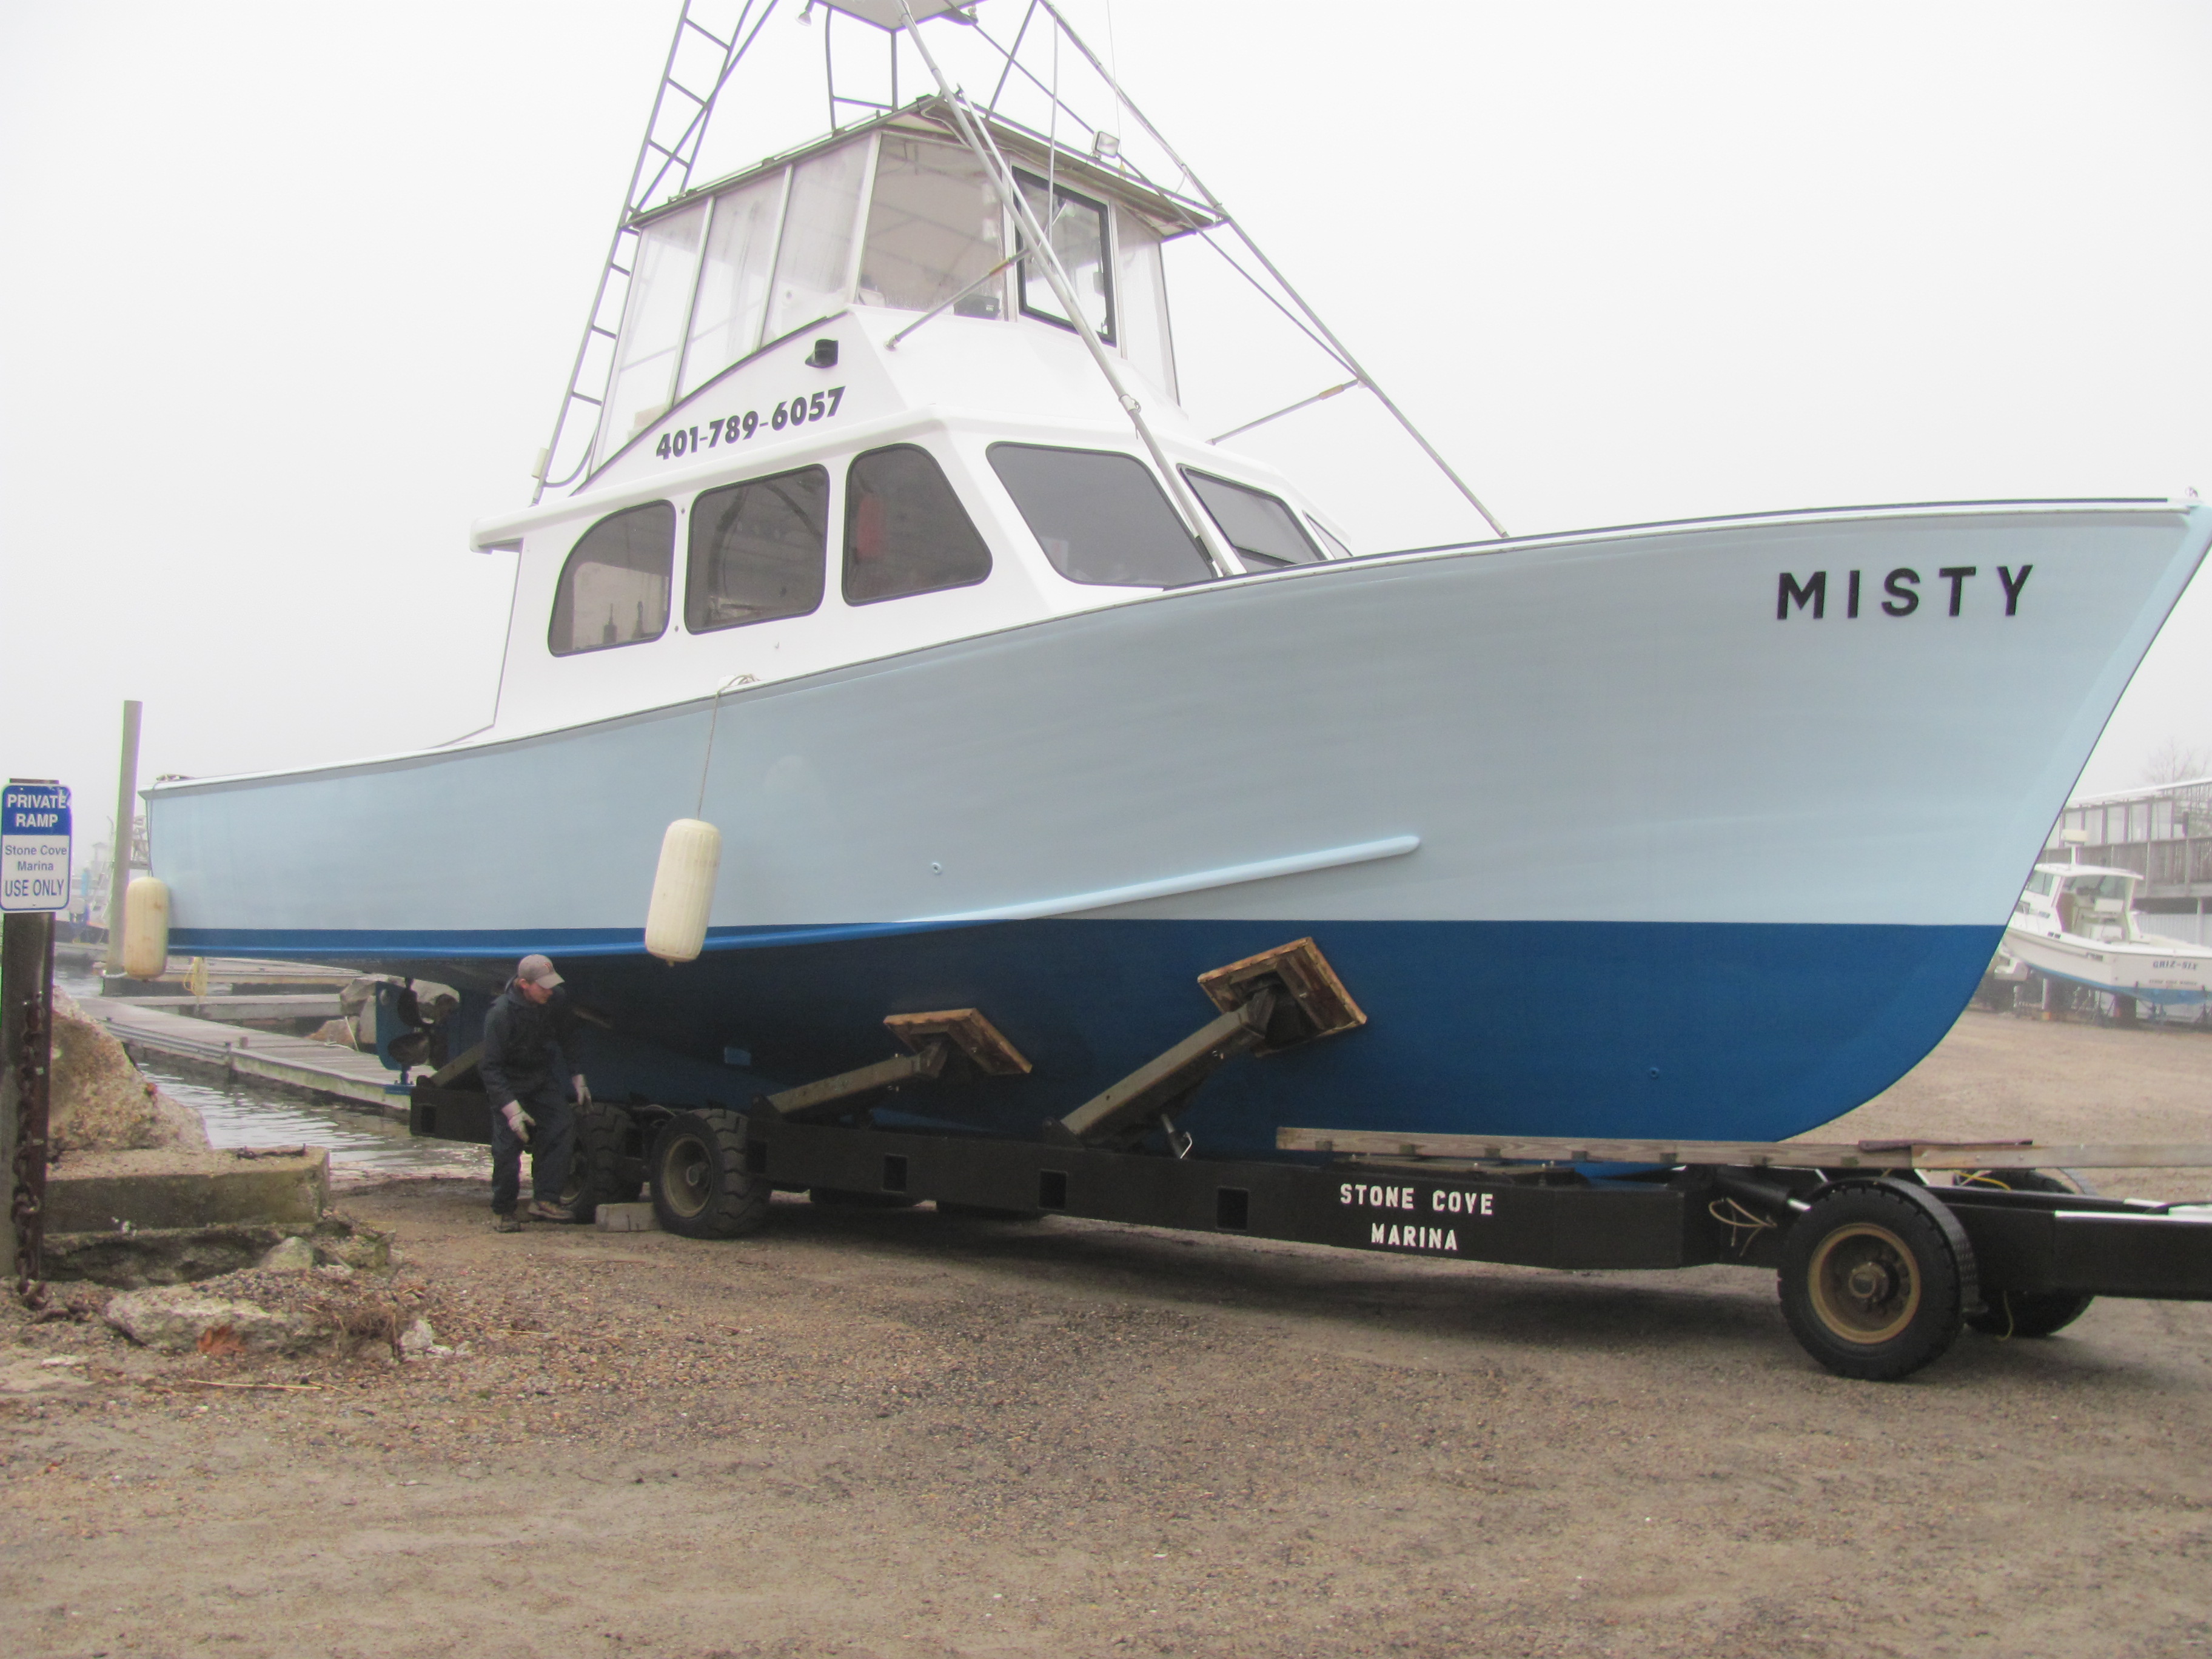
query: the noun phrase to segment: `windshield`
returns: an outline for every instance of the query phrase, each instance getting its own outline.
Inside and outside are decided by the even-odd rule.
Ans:
[[[1214,574],[1148,468],[1127,454],[999,442],[988,450],[990,462],[1055,568],[1070,580],[1082,583],[1166,587],[1209,580]]]
[[[1322,555],[1284,502],[1272,495],[1187,467],[1186,478],[1216,524],[1251,570],[1265,570],[1321,561]]]

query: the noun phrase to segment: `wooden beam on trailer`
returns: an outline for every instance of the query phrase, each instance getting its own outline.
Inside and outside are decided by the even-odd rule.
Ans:
[[[1882,1170],[1910,1168],[1948,1170],[2212,1167],[2212,1143],[2039,1144],[2032,1141],[1877,1140],[1848,1143],[1706,1141],[1656,1139],[1537,1138],[1284,1127],[1276,1134],[1279,1150],[1419,1159],[1435,1158],[1500,1163],[1599,1164]]]

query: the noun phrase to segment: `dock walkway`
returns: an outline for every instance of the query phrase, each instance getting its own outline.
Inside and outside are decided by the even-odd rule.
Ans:
[[[140,1054],[157,1054],[221,1070],[234,1077],[253,1078],[404,1116],[406,1095],[386,1091],[400,1079],[373,1055],[307,1038],[295,1037],[198,1018],[152,1004],[154,998],[89,998],[78,1005],[137,1058]],[[209,999],[194,1006],[207,1007],[219,1000]],[[252,1003],[264,1004],[278,999],[254,998]]]

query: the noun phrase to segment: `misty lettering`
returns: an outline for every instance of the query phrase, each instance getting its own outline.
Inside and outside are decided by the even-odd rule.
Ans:
[[[1826,620],[1829,572],[1818,569],[1804,576],[1786,570],[1778,575],[1776,620]],[[1945,616],[1954,619],[1968,614],[1986,614],[1996,596],[1980,589],[1981,598],[1968,586],[1981,574],[1978,566],[1956,566],[1939,568],[1935,580],[1948,585]],[[1899,618],[1914,615],[1921,607],[1923,576],[1912,568],[1899,567],[1881,576],[1881,613]],[[2022,564],[2015,572],[2011,566],[1996,567],[2006,618],[2015,617],[2033,565]],[[1855,569],[1843,574],[1845,620],[1860,617],[1863,571]]]

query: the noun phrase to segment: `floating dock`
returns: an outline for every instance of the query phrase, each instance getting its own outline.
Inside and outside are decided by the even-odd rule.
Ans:
[[[162,1004],[186,1004],[204,1011],[233,1001],[241,1008],[258,1010],[276,1002],[335,1000],[319,998],[157,999],[88,998],[78,1005],[137,1059],[149,1054],[258,1080],[404,1116],[408,1097],[397,1091],[401,1079],[374,1055],[315,1040],[254,1030],[189,1014]],[[234,1015],[239,1018],[290,1018],[255,1012]]]

